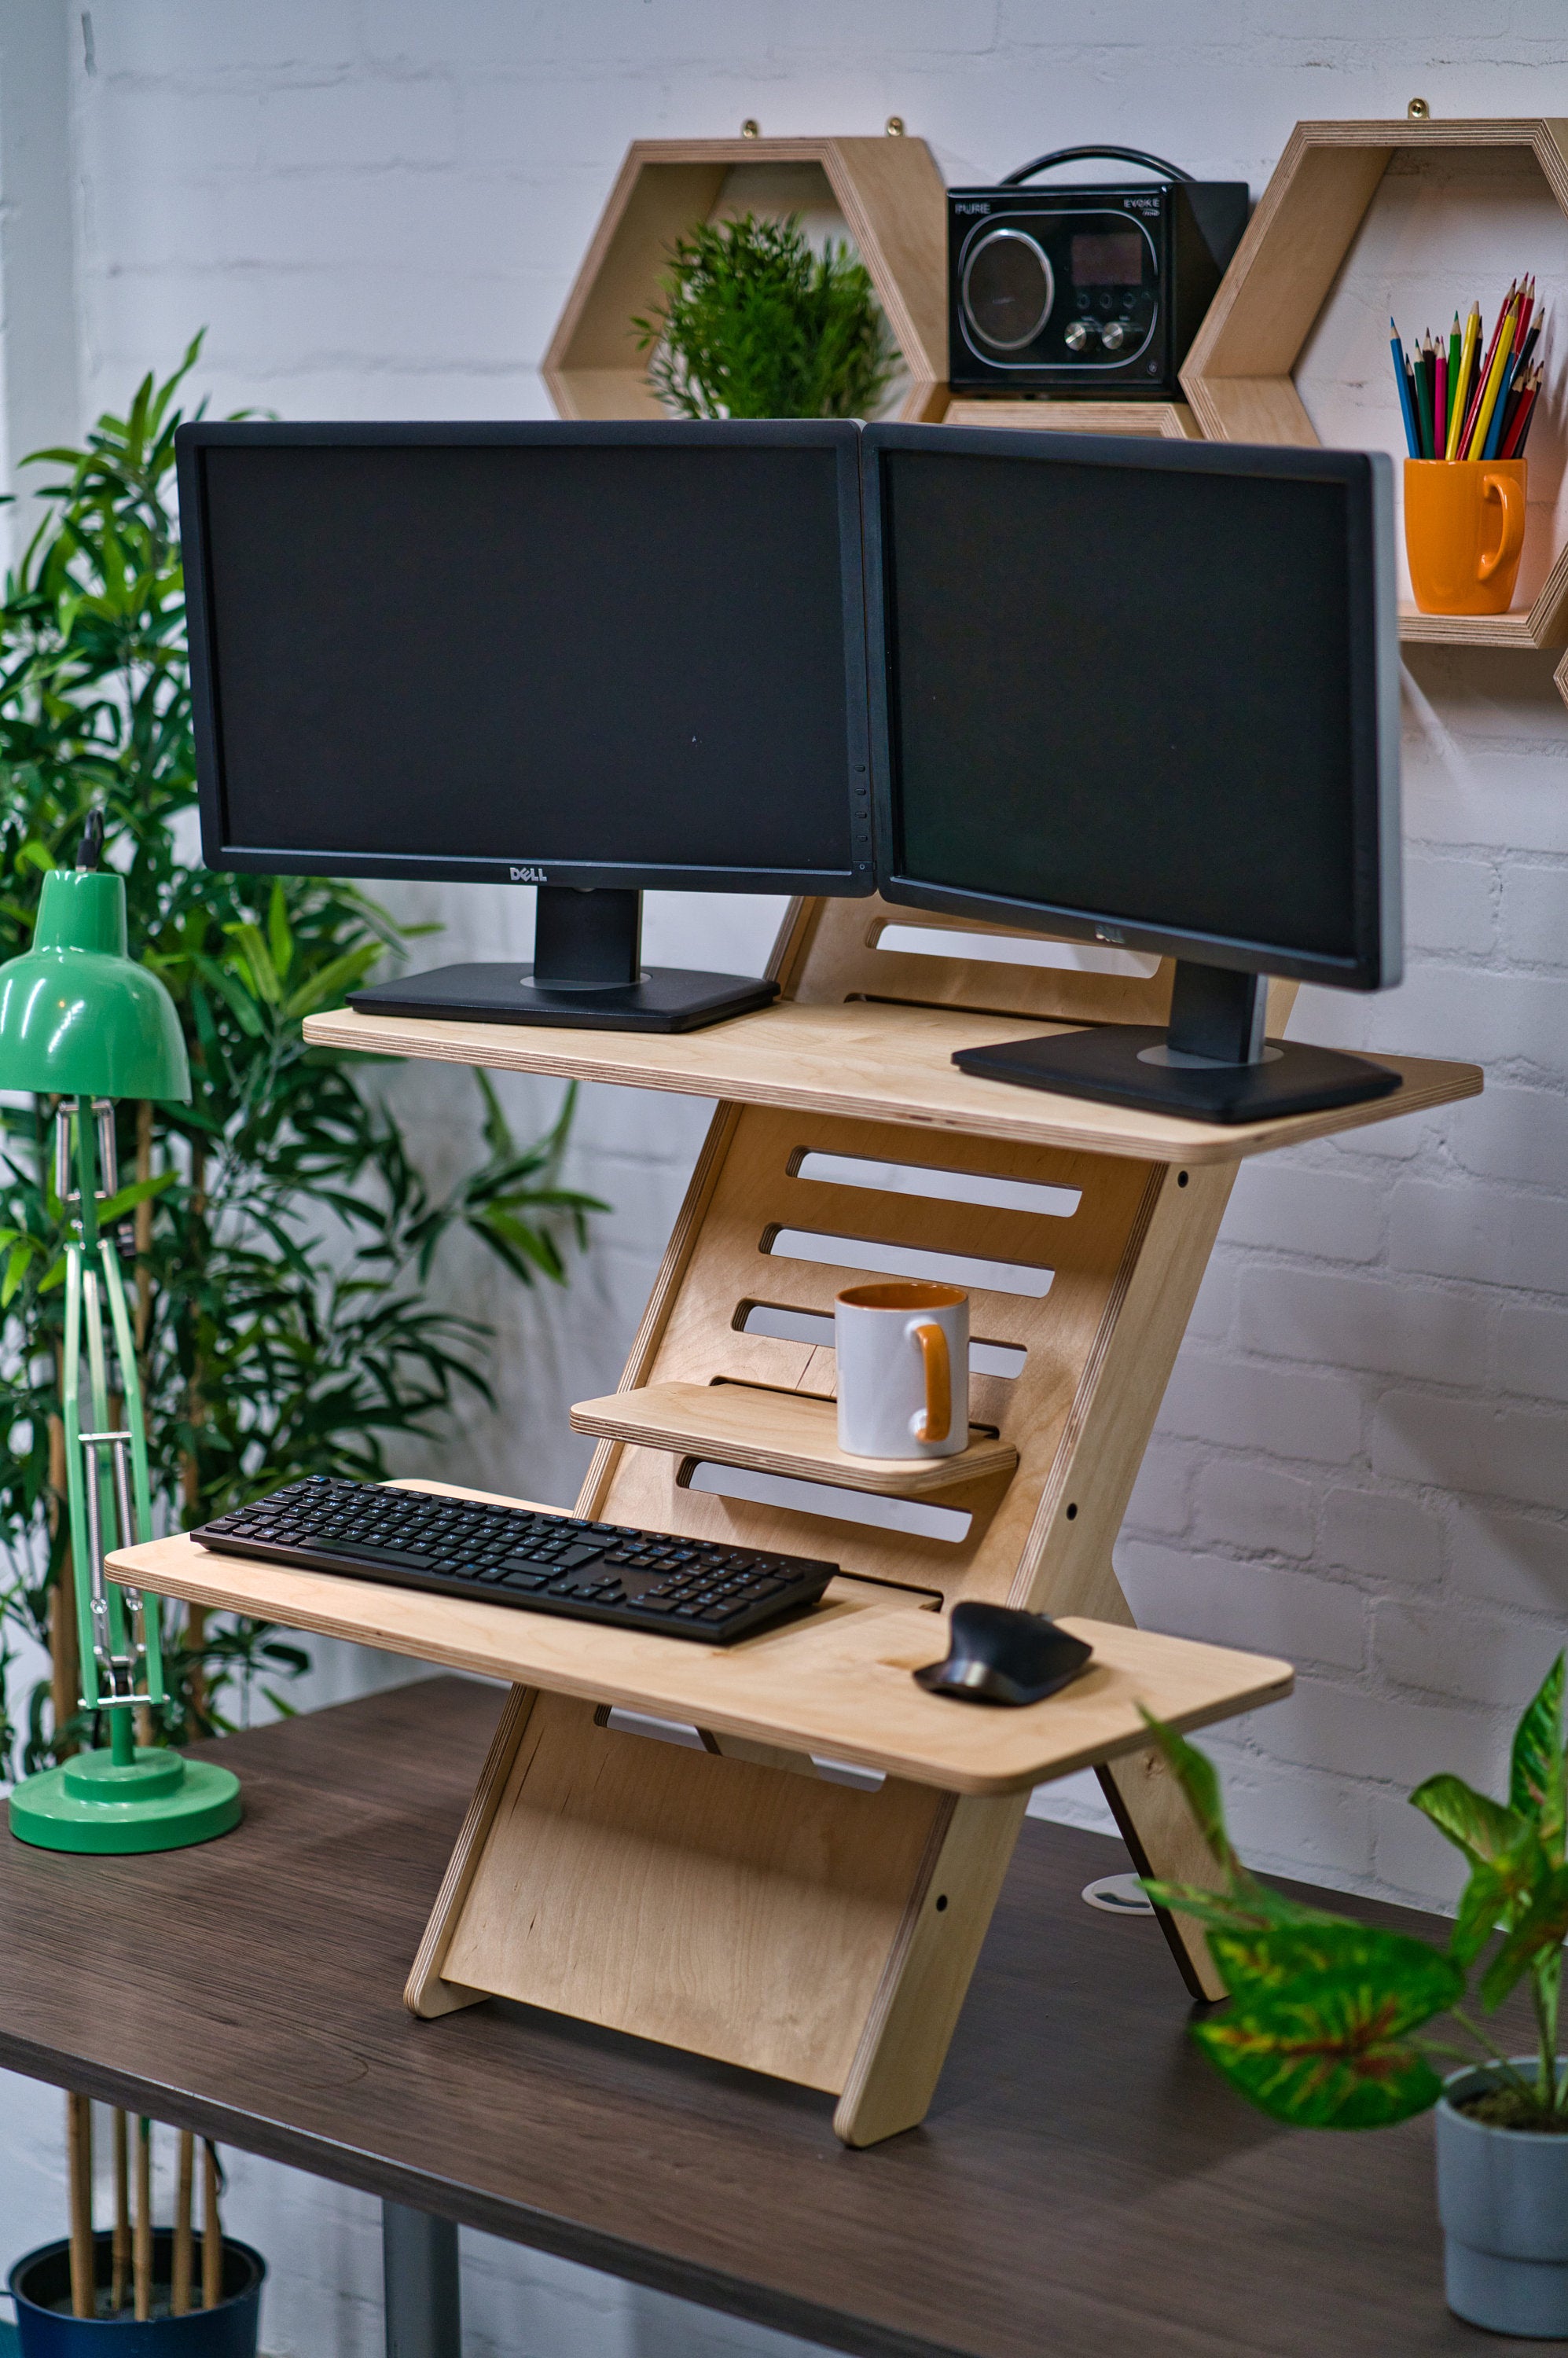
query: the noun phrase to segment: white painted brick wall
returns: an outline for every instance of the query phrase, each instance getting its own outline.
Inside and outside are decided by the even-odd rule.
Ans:
[[[546,415],[535,366],[626,142],[635,135],[731,132],[751,114],[769,131],[875,130],[892,111],[931,139],[949,178],[983,178],[1051,146],[1104,135],[1261,186],[1297,116],[1396,114],[1418,90],[1439,115],[1552,113],[1568,95],[1568,20],[1558,0],[1312,0],[1212,1],[831,0],[582,0],[575,9],[450,0],[94,0],[89,76],[73,0],[10,0],[10,9],[62,13],[72,45],[83,416],[210,325],[204,378],[217,409],[260,404],[290,416]],[[1152,1624],[1283,1650],[1304,1665],[1297,1698],[1215,1735],[1241,1842],[1261,1862],[1364,1888],[1451,1899],[1451,1856],[1403,1796],[1437,1766],[1496,1779],[1509,1717],[1563,1638],[1568,1593],[1568,1498],[1561,1405],[1568,1390],[1568,724],[1544,656],[1411,649],[1405,688],[1410,969],[1402,989],[1375,1002],[1303,992],[1297,1036],[1478,1058],[1488,1070],[1481,1103],[1353,1134],[1243,1174],[1118,1552],[1130,1595]],[[466,1430],[450,1466],[567,1498],[585,1452],[564,1430],[564,1403],[611,1383],[703,1126],[697,1106],[609,1091],[584,1098],[573,1174],[618,1206],[568,1295],[506,1303],[498,1360],[503,1417]],[[247,2163],[239,2217],[276,2257],[268,2339],[275,2350],[369,2352],[378,2323],[365,2206]],[[761,2337],[476,2241],[469,2251],[473,2352],[761,2349]],[[55,2099],[8,2082],[0,2187],[15,2231],[52,2229],[60,2215]],[[1387,388],[1334,370],[1354,340],[1348,313],[1315,340],[1308,401],[1350,439],[1386,432]],[[454,956],[525,947],[526,904],[497,894],[407,892],[406,906],[442,909]],[[448,1153],[472,1101],[464,1076],[409,1069],[388,1082],[433,1152]],[[1540,253],[1476,222],[1465,261],[1487,308],[1516,268],[1563,269],[1561,226],[1531,217]],[[737,967],[762,957],[773,916],[738,903],[701,914]],[[654,904],[651,946],[682,956],[692,911]],[[546,1119],[557,1092],[522,1081],[506,1092],[521,1120]],[[1076,1783],[1049,1805],[1085,1817],[1095,1805]],[[477,1267],[454,1281],[455,1300],[485,1300]]]

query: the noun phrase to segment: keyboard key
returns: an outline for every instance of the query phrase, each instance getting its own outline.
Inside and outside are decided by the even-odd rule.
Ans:
[[[744,1604],[733,1601],[723,1601],[705,1607],[700,1617],[704,1621],[722,1623],[732,1619],[748,1609]]]

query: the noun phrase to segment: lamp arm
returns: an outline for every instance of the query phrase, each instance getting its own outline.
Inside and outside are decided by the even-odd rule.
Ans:
[[[144,1544],[152,1538],[150,1484],[145,1418],[137,1361],[116,1249],[111,1238],[103,1238],[99,1249],[120,1371],[124,1425],[130,1435],[135,1530],[125,1534]],[[159,1611],[156,1604],[149,1611],[140,1590],[124,1592],[135,1599],[146,1666],[147,1702],[156,1706],[165,1700]]]

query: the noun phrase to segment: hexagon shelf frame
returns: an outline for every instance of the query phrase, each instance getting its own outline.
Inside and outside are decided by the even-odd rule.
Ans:
[[[750,172],[778,180],[780,168],[794,168],[797,184],[808,189],[813,167],[865,265],[909,377],[897,414],[915,421],[939,413],[946,397],[946,203],[944,181],[924,141],[905,135],[866,137],[642,140],[632,144],[542,363],[541,374],[559,414],[566,418],[609,419],[665,415],[648,384],[630,321],[655,305],[670,244],[695,223],[730,208]]]
[[[1070,401],[1060,399],[1026,399],[979,396],[950,398],[940,421],[950,425],[1003,429],[1089,433],[1151,438],[1191,439],[1203,438],[1194,413],[1185,404],[1170,402]]]
[[[1522,118],[1433,122],[1429,119],[1309,122],[1297,124],[1187,357],[1181,381],[1203,433],[1210,438],[1314,445],[1319,440],[1293,380],[1298,362],[1394,156],[1411,151],[1513,149],[1531,155],[1557,206],[1568,215],[1568,121]],[[1541,648],[1568,639],[1568,546],[1559,547],[1530,608],[1493,617],[1432,616],[1402,607],[1400,636],[1411,642]],[[1567,662],[1557,681],[1568,701]]]

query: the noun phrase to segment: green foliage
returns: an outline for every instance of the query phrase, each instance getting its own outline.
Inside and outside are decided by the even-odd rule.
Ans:
[[[560,1186],[572,1101],[544,1139],[519,1145],[481,1077],[475,1156],[452,1187],[437,1191],[416,1165],[399,1122],[366,1081],[382,1062],[304,1047],[300,1019],[337,1001],[408,935],[354,886],[330,881],[212,874],[194,863],[194,766],[180,551],[171,504],[178,391],[198,356],[199,339],[166,383],[143,382],[125,417],[102,416],[84,448],[38,454],[67,471],[45,492],[52,507],[0,604],[0,959],[29,946],[42,874],[70,859],[89,810],[103,810],[106,859],[125,876],[131,943],[174,994],[189,1051],[194,1096],[189,1108],[120,1105],[115,1120],[123,1187],[104,1216],[128,1253],[159,1528],[204,1520],[301,1472],[383,1476],[389,1439],[438,1432],[460,1398],[486,1400],[487,1325],[447,1311],[425,1291],[443,1244],[460,1230],[477,1239],[515,1282],[565,1281],[567,1242],[581,1243],[596,1200]],[[33,1692],[25,1730],[4,1724],[4,1676],[22,1631],[43,1642],[66,1545],[49,1463],[62,1317],[64,1212],[52,1188],[49,1105],[12,1099],[1,1111],[0,1176],[0,1540],[11,1574],[0,1595],[0,1766],[16,1750],[31,1769],[81,1736],[76,1722],[53,1726],[45,1685]],[[232,1707],[307,1667],[307,1657],[260,1624],[224,1617],[188,1645],[168,1630],[172,1740],[232,1724]]]
[[[1442,2092],[1431,2058],[1472,2059],[1420,2033],[1444,2013],[1476,2044],[1505,2083],[1511,2126],[1568,2128],[1568,2078],[1557,2067],[1557,2031],[1563,1944],[1568,1933],[1568,1866],[1564,1862],[1563,1657],[1560,1654],[1520,1720],[1513,1746],[1509,1803],[1496,1802],[1449,1773],[1428,1779],[1410,1798],[1464,1855],[1470,1870],[1446,1953],[1419,1941],[1300,1906],[1256,1881],[1230,1844],[1213,1765],[1171,1729],[1148,1722],[1192,1809],[1217,1870],[1217,1889],[1145,1883],[1154,1901],[1208,1926],[1210,1951],[1232,2003],[1195,2028],[1195,2036],[1230,2082],[1272,2117],[1301,2126],[1355,2128],[1389,2125],[1431,2106]],[[1533,2080],[1523,2081],[1462,2011],[1469,1970],[1491,1948],[1478,1996],[1488,2013],[1530,1976],[1540,2055]]]
[[[814,254],[796,214],[778,222],[747,214],[734,220],[698,224],[671,247],[662,311],[633,319],[640,350],[652,351],[648,380],[665,406],[692,418],[848,418],[871,416],[892,374],[898,359],[864,266],[843,243]]]

